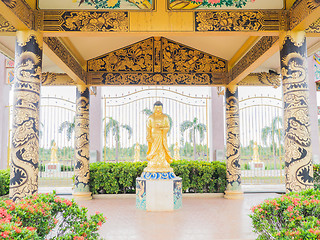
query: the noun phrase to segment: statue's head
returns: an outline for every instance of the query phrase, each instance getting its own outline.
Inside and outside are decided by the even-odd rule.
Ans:
[[[156,103],[155,101],[154,108],[154,113],[162,113],[163,104],[159,101],[157,101]]]

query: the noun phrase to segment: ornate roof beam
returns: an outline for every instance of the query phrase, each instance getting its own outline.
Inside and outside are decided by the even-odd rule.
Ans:
[[[0,14],[12,25],[18,30],[23,30],[34,29],[35,25],[35,16],[34,12],[27,3],[23,0],[0,0]]]
[[[242,57],[230,71],[230,84],[237,84],[258,67],[265,61],[279,50],[279,37],[275,36],[265,36],[260,39],[246,54]]]
[[[320,13],[320,1],[318,0],[296,0],[289,12],[290,23],[289,24],[289,29],[294,31],[298,31],[307,29],[307,28],[319,19]]]
[[[80,63],[78,62],[58,38],[54,37],[44,37],[44,49],[45,53],[51,60],[55,62],[58,67],[59,67],[67,74],[78,84],[86,84],[86,74],[85,70],[81,67]]]
[[[16,30],[14,26],[12,26],[1,14],[0,16],[0,34],[2,35],[4,32],[7,36],[7,33],[14,33],[15,35]]]
[[[116,85],[161,85],[165,86],[174,85],[182,85],[205,86],[212,85],[217,86],[221,86],[226,85],[226,81],[228,78],[226,73],[118,73],[96,72],[87,72],[87,84],[93,86]]]
[[[195,32],[244,32],[251,33],[257,35],[277,35],[279,31],[287,29],[287,12],[283,10],[231,10],[227,11],[199,11],[195,12]],[[257,34],[259,32],[264,34]]]
[[[263,72],[259,73],[252,73],[250,74],[238,83],[238,85],[243,86],[272,86],[275,88],[279,87],[281,84],[281,79],[280,75],[277,74],[272,72],[268,73],[266,72]]]

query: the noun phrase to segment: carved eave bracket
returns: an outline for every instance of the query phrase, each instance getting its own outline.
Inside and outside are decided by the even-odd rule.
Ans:
[[[1,15],[0,16],[0,32],[7,32],[9,33],[16,32],[16,28],[12,25]]]
[[[66,74],[62,73],[54,73],[44,72],[46,73],[42,73],[42,79],[41,77],[42,86],[56,86],[77,85],[77,83],[76,82],[72,80],[73,79]]]
[[[273,73],[262,72],[260,73],[252,73],[250,74],[237,84],[240,86],[271,86],[275,88],[278,88],[281,84],[281,78],[279,74]]]

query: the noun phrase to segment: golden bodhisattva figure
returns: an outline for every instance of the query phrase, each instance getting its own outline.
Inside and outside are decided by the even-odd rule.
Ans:
[[[51,163],[58,163],[57,156],[58,147],[57,146],[54,140],[52,145],[51,152]]]
[[[167,134],[169,130],[170,125],[169,124],[169,117],[162,113],[162,109],[163,105],[159,100],[154,105],[154,110],[152,115],[148,117],[147,124],[147,137],[148,147],[147,156],[148,164],[144,171],[145,172],[173,172],[173,170],[170,166],[172,159],[167,144]]]
[[[138,142],[137,142],[134,148],[135,152],[134,157],[134,162],[139,162],[140,160],[140,146]]]
[[[252,159],[254,162],[260,162],[259,157],[259,148],[257,144],[257,142],[254,142],[253,150],[253,154]]]

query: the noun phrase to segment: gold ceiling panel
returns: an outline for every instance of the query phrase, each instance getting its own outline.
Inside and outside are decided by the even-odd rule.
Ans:
[[[7,20],[0,15],[0,32],[14,32],[16,31],[15,27],[10,24]]]

